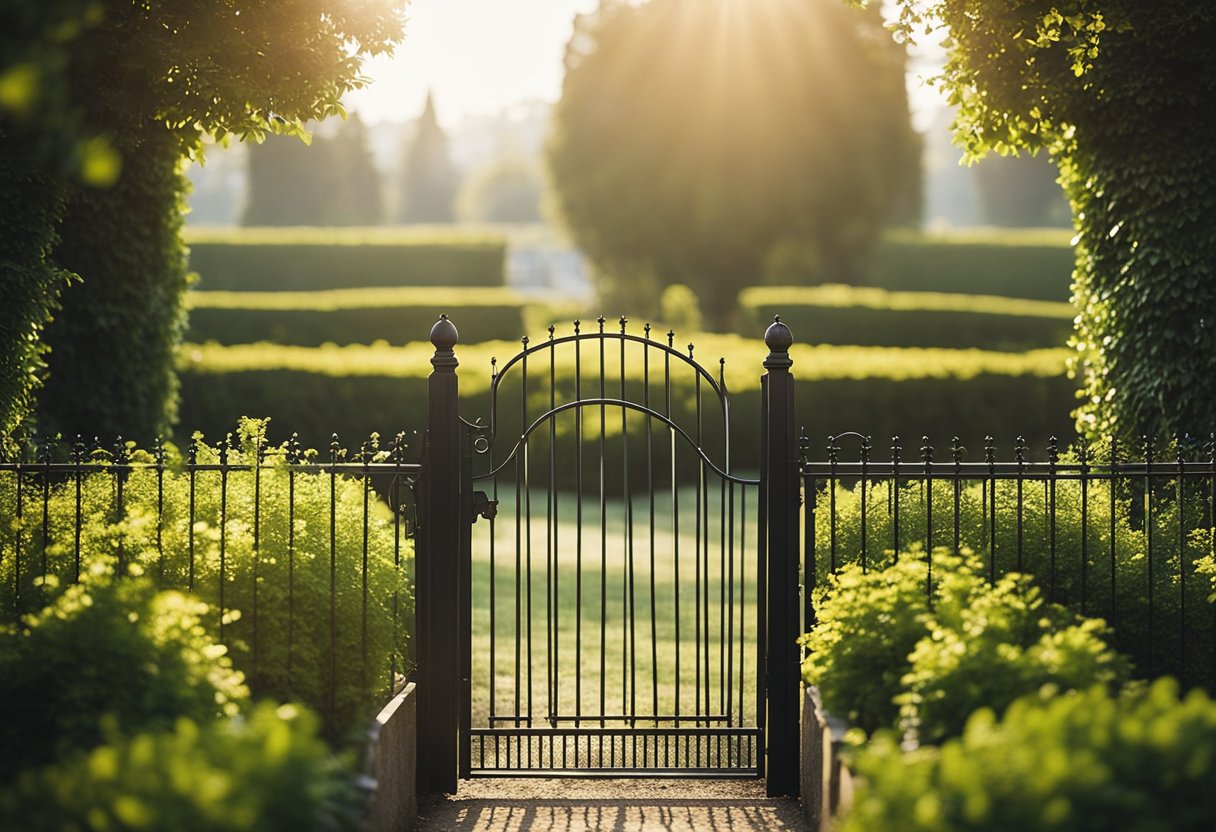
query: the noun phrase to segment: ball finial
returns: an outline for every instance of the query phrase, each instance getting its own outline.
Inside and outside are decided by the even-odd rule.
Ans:
[[[442,314],[430,331],[430,341],[436,349],[445,350],[452,350],[458,342],[459,337],[457,328],[448,318],[447,314]]]
[[[779,316],[774,316],[774,321],[767,329],[764,336],[765,345],[773,352],[783,353],[788,351],[793,342],[793,336],[788,326],[781,322]]]

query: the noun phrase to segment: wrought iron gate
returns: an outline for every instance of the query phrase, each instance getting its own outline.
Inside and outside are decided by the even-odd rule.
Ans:
[[[565,770],[595,773],[758,774],[763,700],[758,700],[756,636],[764,613],[756,592],[756,480],[731,471],[729,399],[720,362],[717,378],[675,345],[673,331],[664,340],[628,333],[624,318],[616,332],[605,331],[602,317],[589,334],[575,321],[572,333],[531,344],[491,373],[488,425],[474,437],[474,483],[488,519],[471,535],[472,580],[470,688],[462,766],[468,775]],[[691,401],[678,402],[680,390],[693,392]]]
[[[769,793],[797,793],[797,450],[793,429],[788,329],[776,322],[765,336],[771,350],[763,384],[760,471],[741,472],[732,467],[731,405],[722,358],[712,372],[698,362],[693,345],[677,348],[674,333],[630,332],[625,319],[608,331],[602,318],[588,332],[576,321],[571,332],[523,344],[516,356],[487,368],[484,421],[456,420],[455,327],[442,319],[431,335],[436,348],[423,485],[418,587],[420,744],[436,749],[437,789],[453,791],[452,763],[460,776],[548,774],[726,776],[769,776]],[[443,631],[458,633],[455,655],[444,649]],[[459,727],[455,749],[448,728],[454,717]]]

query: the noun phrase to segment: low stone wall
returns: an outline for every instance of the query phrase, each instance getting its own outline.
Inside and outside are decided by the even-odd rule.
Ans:
[[[834,818],[852,804],[854,783],[852,774],[839,757],[846,726],[843,721],[829,715],[824,711],[817,689],[807,686],[804,695],[802,719],[801,778],[801,797],[804,816],[809,830],[813,832],[826,832],[831,828]]]
[[[367,773],[373,781],[367,827],[370,832],[409,832],[415,828],[417,820],[416,750],[417,722],[415,684],[411,682],[387,704],[376,717],[369,732]]]

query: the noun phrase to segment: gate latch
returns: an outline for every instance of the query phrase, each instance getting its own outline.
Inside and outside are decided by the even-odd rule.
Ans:
[[[472,505],[473,515],[470,522],[475,523],[478,518],[484,518],[491,521],[496,515],[497,511],[498,501],[489,499],[487,494],[483,491],[476,491],[473,495]]]

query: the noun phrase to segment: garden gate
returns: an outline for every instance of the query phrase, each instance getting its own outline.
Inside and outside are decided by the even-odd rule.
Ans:
[[[624,317],[608,332],[602,317],[591,332],[574,323],[573,333],[529,343],[500,367],[492,361],[482,420],[468,421],[458,412],[457,328],[444,316],[434,327],[417,564],[417,624],[419,680],[419,770],[431,790],[455,792],[458,777],[493,775],[764,776],[771,795],[798,794],[799,483],[788,328],[776,319],[765,335],[758,476],[744,476],[732,467],[731,411],[723,358],[714,374],[667,336],[629,333]]]

